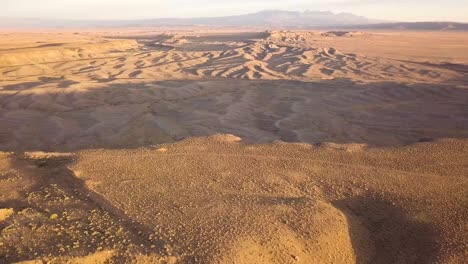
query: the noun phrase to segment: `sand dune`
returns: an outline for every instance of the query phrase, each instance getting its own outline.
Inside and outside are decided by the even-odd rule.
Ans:
[[[468,49],[466,36],[460,33],[408,32],[245,32],[153,30],[56,32],[40,35],[29,33],[5,33],[0,35],[0,262],[65,263],[463,263],[467,250],[466,207],[468,135]]]
[[[379,81],[391,79],[407,82],[437,82],[465,78],[467,72],[461,72],[455,68],[433,67],[421,63],[368,57],[350,53],[345,53],[334,47],[310,47],[316,34],[279,32],[268,34],[242,34],[228,38],[224,35],[207,37],[175,36],[162,35],[137,37],[136,41],[127,39],[116,40],[114,36],[112,40],[102,39],[100,43],[86,43],[76,47],[72,44],[15,50],[5,49],[0,54],[0,64],[2,76],[6,79],[25,78],[32,74],[60,76],[71,75],[75,78],[84,78],[91,81],[109,81],[128,78],[155,79],[207,78],[216,77],[243,79],[291,79],[308,80],[346,78],[362,81]]]

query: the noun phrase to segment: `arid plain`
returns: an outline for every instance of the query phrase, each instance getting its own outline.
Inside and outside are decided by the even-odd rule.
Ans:
[[[169,29],[163,30],[144,29],[77,32],[4,32],[0,34],[0,208],[0,263],[391,263],[463,263],[468,257],[468,36],[465,32],[445,32],[239,31],[216,29]]]

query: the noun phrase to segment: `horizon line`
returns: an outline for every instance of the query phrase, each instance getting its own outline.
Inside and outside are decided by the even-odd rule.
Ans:
[[[263,9],[257,11],[220,16],[198,16],[182,17],[178,16],[168,17],[158,17],[136,18],[86,18],[82,19],[74,18],[45,17],[19,16],[12,17],[8,16],[0,16],[0,19],[23,20],[32,20],[55,21],[80,22],[129,22],[153,20],[162,20],[166,19],[171,20],[181,20],[200,19],[221,18],[252,15],[267,12],[279,12],[302,13],[312,12],[313,13],[330,13],[333,15],[351,15],[367,19],[370,21],[381,21],[368,24],[384,24],[407,23],[449,23],[468,24],[468,21],[446,20],[392,20],[369,17],[362,15],[357,15],[351,12],[337,12],[330,10],[312,10],[308,9],[302,10],[273,9]]]

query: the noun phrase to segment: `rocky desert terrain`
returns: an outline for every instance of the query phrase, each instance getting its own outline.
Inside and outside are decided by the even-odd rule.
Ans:
[[[84,31],[2,32],[0,36],[0,263],[463,263],[468,257],[468,38],[464,32],[314,31],[270,31],[168,28],[164,29],[124,29]]]

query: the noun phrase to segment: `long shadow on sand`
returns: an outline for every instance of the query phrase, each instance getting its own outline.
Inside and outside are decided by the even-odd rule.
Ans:
[[[366,144],[377,147],[399,146],[442,138],[468,138],[468,89],[449,85],[425,84],[406,84],[395,82],[358,83],[347,80],[333,80],[310,82],[278,80],[233,80],[220,79],[200,81],[187,80],[129,83],[101,83],[99,88],[74,90],[74,84],[64,79],[41,79],[40,84],[26,83],[4,86],[0,94],[0,150],[5,151],[41,150],[46,151],[71,151],[94,148],[135,148],[177,141],[184,138],[198,136],[207,136],[219,133],[234,134],[249,143],[263,143],[279,140],[287,142],[303,142],[314,144],[325,142]],[[38,91],[42,84],[55,85],[59,89]],[[33,88],[36,92],[26,92]]]
[[[373,263],[378,264],[401,263],[433,263],[440,252],[440,239],[437,228],[433,225],[412,219],[407,216],[402,209],[385,200],[371,197],[353,197],[346,199],[337,201],[332,203],[355,221],[350,220],[350,234],[352,243],[358,245],[362,244],[362,234],[357,227],[353,227],[356,220],[369,231],[369,237],[373,251],[369,259],[368,252],[357,252],[357,263]]]

